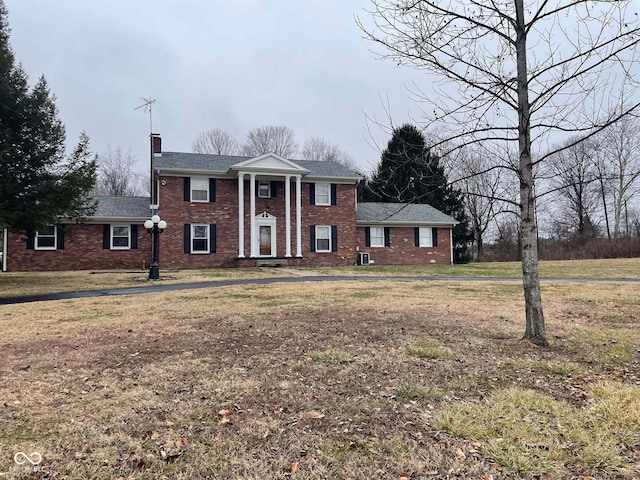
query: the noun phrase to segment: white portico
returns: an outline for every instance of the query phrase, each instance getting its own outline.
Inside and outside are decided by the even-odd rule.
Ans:
[[[264,192],[255,190],[265,188],[265,194],[269,189],[267,182],[275,180],[280,181],[284,180],[285,232],[285,257],[292,257],[291,183],[295,180],[295,257],[302,257],[301,212],[301,178],[310,171],[276,154],[269,153],[232,165],[229,170],[237,172],[238,184],[238,258],[246,258],[245,237],[245,180],[249,180],[249,193],[250,200],[249,225],[250,233],[249,258],[282,256],[282,252],[277,252],[277,222],[281,220],[267,212],[256,212],[256,198]]]

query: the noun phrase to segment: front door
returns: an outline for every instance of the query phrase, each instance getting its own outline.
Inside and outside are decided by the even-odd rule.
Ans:
[[[272,227],[269,225],[260,225],[259,228],[259,256],[272,256]]]

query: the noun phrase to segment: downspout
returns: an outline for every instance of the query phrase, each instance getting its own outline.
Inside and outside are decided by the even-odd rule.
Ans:
[[[0,266],[0,271],[5,272],[7,271],[7,261],[8,239],[8,229],[4,227],[3,232],[3,238],[2,259],[2,263]]]
[[[453,265],[454,261],[454,250],[453,239],[452,234],[453,226],[449,229],[450,243],[450,265]]]

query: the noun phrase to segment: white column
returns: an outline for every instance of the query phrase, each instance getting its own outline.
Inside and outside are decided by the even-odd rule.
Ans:
[[[290,200],[291,200],[290,183],[291,175],[285,175],[285,232],[286,236],[285,243],[285,257],[291,257],[291,223]]]
[[[255,239],[256,235],[255,210],[255,199],[256,195],[255,186],[256,173],[250,173],[250,236],[251,234],[250,243],[250,257],[256,257],[256,244]]]
[[[301,245],[302,241],[301,228],[301,178],[300,174],[295,176],[296,180],[296,257],[302,257],[302,252]]]
[[[239,220],[238,240],[239,250],[238,254],[239,258],[244,258],[244,207],[244,173],[238,173],[238,206],[239,212],[238,216]]]

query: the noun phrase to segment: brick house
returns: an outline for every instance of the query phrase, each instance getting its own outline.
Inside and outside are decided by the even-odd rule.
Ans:
[[[8,271],[148,268],[152,241],[142,225],[156,211],[168,225],[160,237],[159,259],[161,268],[188,269],[222,267],[252,267],[264,265],[317,266],[344,266],[364,263],[387,264],[452,264],[451,228],[457,223],[454,219],[427,205],[371,203],[357,203],[356,186],[361,177],[339,163],[285,159],[273,153],[253,158],[189,153],[161,152],[160,137],[152,136],[152,197],[95,197],[97,208],[95,214],[79,225],[63,221],[45,230],[24,235],[4,231],[2,269]]]

